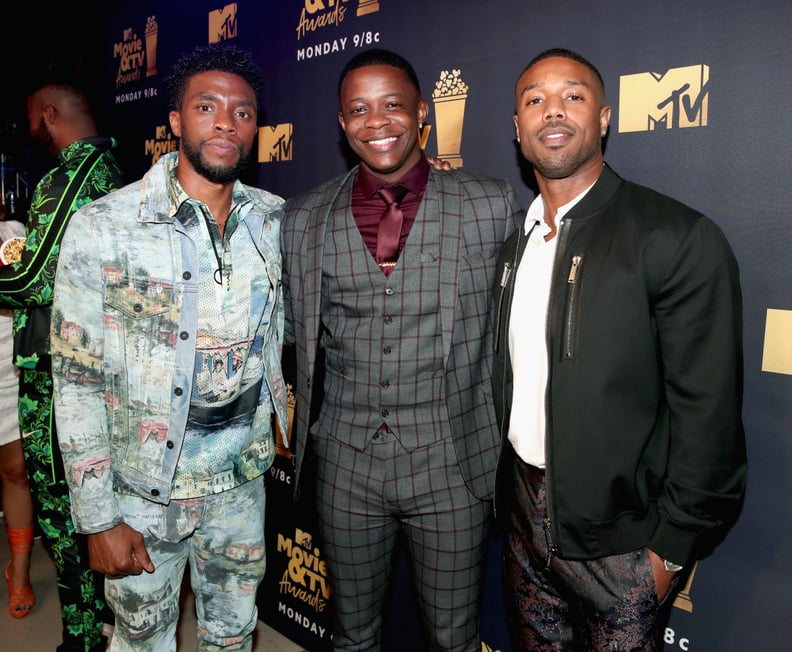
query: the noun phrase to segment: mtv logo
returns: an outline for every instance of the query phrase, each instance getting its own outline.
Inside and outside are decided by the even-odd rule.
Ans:
[[[285,123],[273,126],[264,126],[259,129],[259,143],[258,162],[263,163],[275,161],[285,161],[292,160],[293,151],[292,147],[293,141],[293,125],[290,123]]]
[[[664,74],[652,73],[648,72],[621,76],[620,81],[619,106],[619,132],[650,131],[658,128],[673,129],[706,126],[708,118],[708,96],[709,66],[701,64],[692,66],[670,69]]]
[[[765,335],[762,362],[762,371],[766,372],[786,374],[792,375],[792,343],[789,337],[790,330],[792,326],[792,310],[768,309],[766,315]]]
[[[208,15],[208,43],[215,43],[237,37],[237,3],[231,3],[220,9],[216,10],[210,11]]]
[[[312,544],[312,535],[298,528],[295,528],[295,542],[304,548],[311,548]]]
[[[425,123],[419,127],[419,145],[422,150],[426,149],[427,142],[432,129],[432,125]]]

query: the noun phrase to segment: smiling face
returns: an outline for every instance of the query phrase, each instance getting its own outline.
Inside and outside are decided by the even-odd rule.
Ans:
[[[235,74],[217,71],[208,71],[193,75],[187,83],[180,110],[170,112],[170,122],[173,133],[180,138],[180,168],[185,162],[192,171],[213,183],[228,184],[236,180],[244,168],[257,132],[257,103],[254,90],[243,78]]]
[[[352,150],[359,158],[362,166],[385,182],[395,182],[414,166],[423,155],[419,143],[419,128],[428,113],[428,106],[403,70],[389,65],[372,65],[351,70],[344,78],[340,90],[338,119]]]
[[[594,72],[582,63],[562,57],[553,57],[536,62],[522,74],[516,86],[516,111],[514,121],[523,156],[531,163],[540,182],[544,179],[563,179],[574,176],[594,180],[600,174],[603,161],[601,139],[605,135],[610,115],[610,107],[604,106],[604,91]]]

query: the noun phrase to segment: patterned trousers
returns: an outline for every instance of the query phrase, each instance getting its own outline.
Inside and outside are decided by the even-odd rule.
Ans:
[[[124,522],[143,534],[145,546],[155,568],[154,572],[106,579],[106,596],[116,616],[116,625],[109,649],[113,652],[144,650],[151,652],[174,652],[180,609],[180,595],[186,567],[189,561],[191,587],[194,594],[197,620],[197,647],[199,651],[219,650],[250,651],[258,616],[256,604],[257,589],[264,576],[266,564],[264,534],[265,490],[263,476],[233,489],[204,497],[172,501],[166,506],[135,496],[115,494],[124,516]]]
[[[547,545],[544,524],[547,514],[547,491],[543,472],[515,458],[513,470],[514,503],[505,534],[504,569],[505,602],[514,650],[529,652],[570,651],[628,651],[653,652],[662,648],[660,633],[661,610],[674,592],[675,583],[662,603],[658,601],[650,560],[646,548],[592,560],[575,561],[555,557],[547,569]]]
[[[19,385],[19,424],[23,436],[22,445],[35,512],[46,549],[54,561],[60,602],[63,643],[57,648],[58,652],[91,652],[104,649],[106,640],[102,637],[103,622],[112,623],[113,617],[104,600],[103,576],[89,569],[86,537],[76,532],[70,514],[70,500],[57,438],[53,414],[52,379],[49,371],[21,369]]]
[[[318,462],[316,487],[319,530],[332,584],[335,611],[333,649],[354,652],[381,650],[382,618],[397,537],[400,531],[405,535],[428,647],[439,652],[475,652],[481,650],[479,611],[482,573],[489,525],[490,505],[470,494],[459,469],[451,438],[406,451],[390,432],[380,431],[375,442],[362,452],[330,436],[314,435],[313,443]]]

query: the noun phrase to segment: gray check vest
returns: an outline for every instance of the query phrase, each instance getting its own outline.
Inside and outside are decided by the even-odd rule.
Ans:
[[[406,244],[390,277],[384,276],[364,242],[350,210],[334,209],[330,214],[324,250],[321,312],[326,330],[321,340],[326,353],[325,395],[318,426],[352,447],[364,449],[384,422],[407,450],[426,445],[450,435],[445,396],[443,354],[439,314],[440,220],[436,210],[428,209],[425,196]]]

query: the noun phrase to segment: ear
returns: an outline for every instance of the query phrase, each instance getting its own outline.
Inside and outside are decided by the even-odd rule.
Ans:
[[[606,135],[611,114],[611,106],[603,106],[600,110],[600,132],[603,137]]]
[[[337,115],[339,124],[341,127],[344,132],[345,130],[345,121],[343,115],[343,114],[340,110]]]
[[[516,139],[519,144],[520,140],[520,136],[517,115],[513,115],[513,120],[515,128],[515,133]]]
[[[418,106],[418,122],[420,126],[425,122],[429,112],[429,105],[424,99],[420,99]]]
[[[172,110],[169,114],[169,120],[171,131],[176,138],[181,137],[181,117],[179,111]]]
[[[45,121],[46,125],[52,125],[56,123],[58,118],[58,112],[56,108],[53,104],[47,104],[42,111],[42,116]]]

